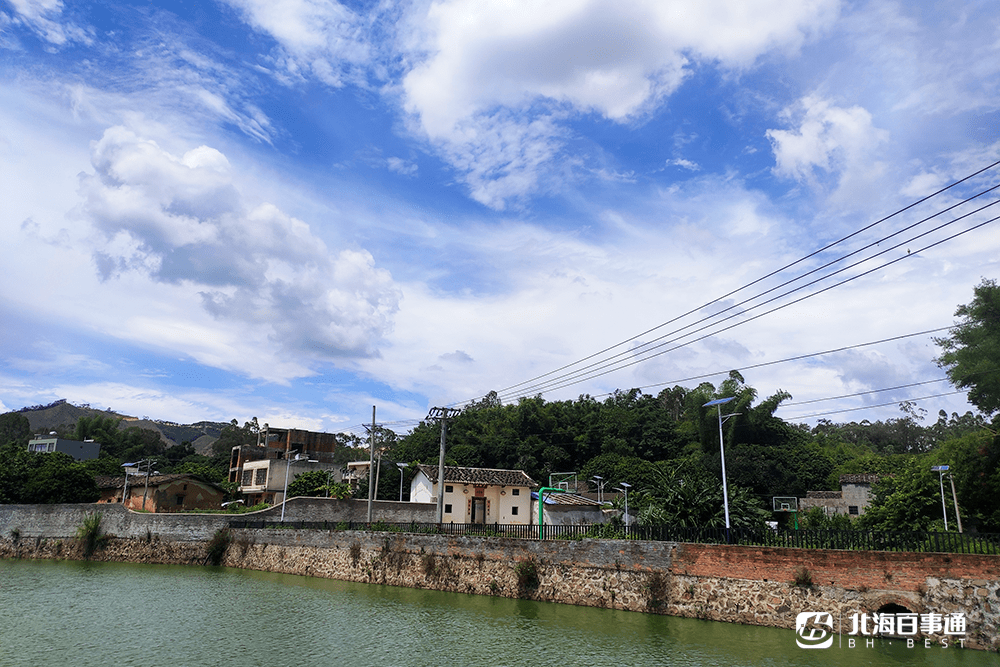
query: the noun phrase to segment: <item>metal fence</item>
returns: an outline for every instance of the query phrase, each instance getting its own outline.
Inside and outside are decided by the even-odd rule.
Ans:
[[[232,519],[228,525],[234,529],[284,529],[347,530],[511,538],[536,540],[625,539],[707,544],[727,544],[786,548],[984,554],[1000,555],[1000,534],[978,534],[972,533],[844,530],[788,530],[724,528],[694,528],[670,526],[632,526],[628,528],[606,524],[568,525],[543,525],[507,524],[476,524],[397,522],[264,521],[260,520]]]

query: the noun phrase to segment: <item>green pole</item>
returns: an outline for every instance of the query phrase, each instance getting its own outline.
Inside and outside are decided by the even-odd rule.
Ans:
[[[544,500],[543,495],[546,492],[564,492],[563,489],[556,487],[541,487],[538,492],[539,497],[538,501],[538,513],[539,535],[539,540],[543,539],[543,504]]]

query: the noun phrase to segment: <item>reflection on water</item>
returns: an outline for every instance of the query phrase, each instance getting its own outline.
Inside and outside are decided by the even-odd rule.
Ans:
[[[797,648],[791,631],[520,600],[371,585],[234,569],[59,561],[0,561],[0,667],[63,665],[87,666],[286,665],[290,667],[336,666],[601,665],[669,665],[681,667],[778,666],[867,666],[912,665],[978,667],[997,664],[997,655],[958,649],[907,649],[901,643],[880,643],[874,648],[807,650]]]

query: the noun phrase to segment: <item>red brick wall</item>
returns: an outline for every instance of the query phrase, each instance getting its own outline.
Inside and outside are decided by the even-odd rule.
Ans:
[[[714,545],[681,544],[674,550],[671,573],[698,576],[732,578],[786,583],[794,581],[796,570],[802,566],[808,569],[816,585],[834,585],[847,589],[871,589],[920,590],[928,577],[944,579],[1000,579],[1000,556],[988,555],[817,550]]]

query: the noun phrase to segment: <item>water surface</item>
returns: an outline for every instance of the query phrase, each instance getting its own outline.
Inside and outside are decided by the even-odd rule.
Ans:
[[[908,649],[900,643],[881,642],[874,648],[807,650],[797,648],[793,631],[565,605],[383,586],[224,568],[59,561],[0,561],[0,667],[93,666],[180,667],[202,665],[262,667],[363,666],[614,666],[670,665],[679,667],[806,666],[885,667],[903,665],[997,667],[998,655],[956,648]]]

